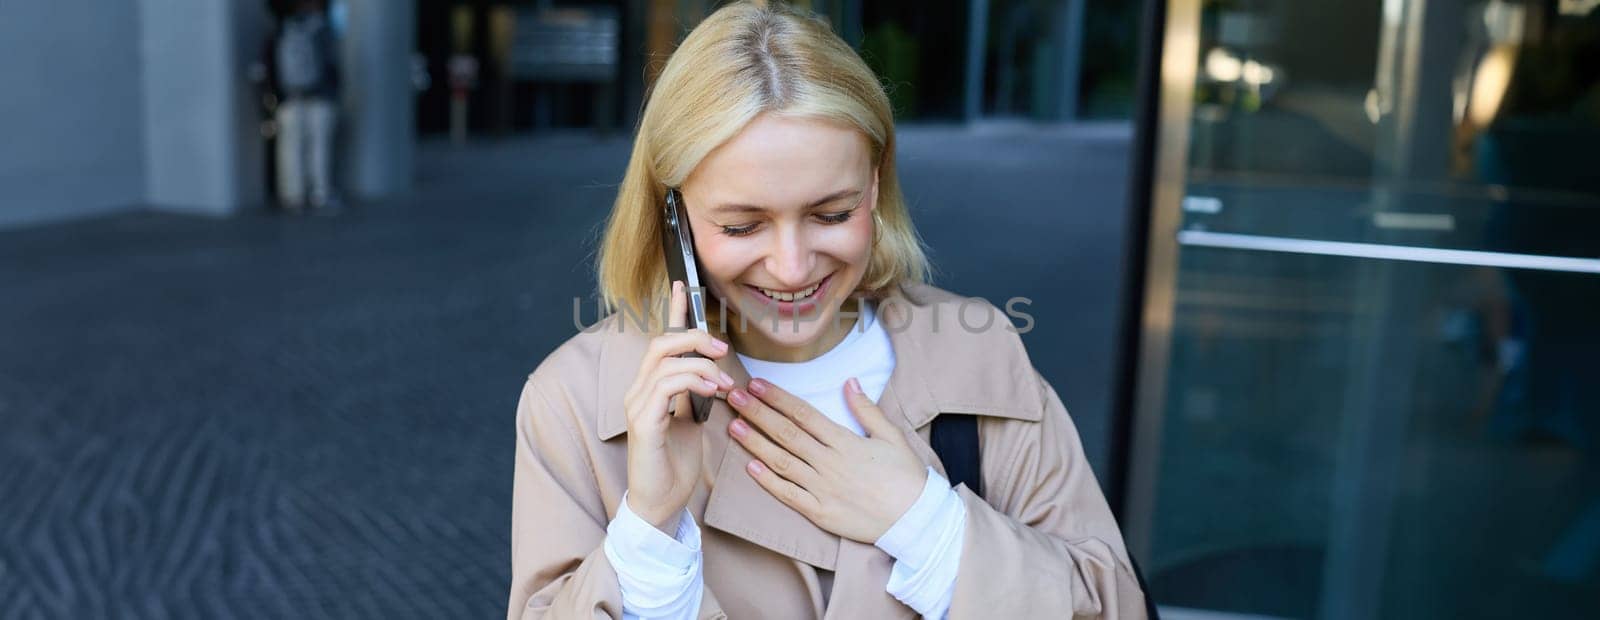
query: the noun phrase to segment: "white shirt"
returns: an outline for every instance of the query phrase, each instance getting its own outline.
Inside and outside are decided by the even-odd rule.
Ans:
[[[626,491],[616,516],[608,526],[604,550],[617,573],[622,593],[625,618],[695,619],[702,599],[703,582],[699,528],[687,508],[682,512],[675,540],[633,513],[626,504]],[[952,598],[959,565],[966,516],[965,505],[946,479],[928,466],[925,487],[916,502],[874,544],[896,560],[885,590],[929,620],[944,619]],[[844,402],[843,387],[847,378],[857,377],[865,393],[876,402],[881,396],[895,365],[894,354],[887,332],[876,319],[872,305],[864,302],[856,325],[837,346],[817,358],[799,363],[774,362],[739,356],[752,378],[763,378],[804,399],[835,422],[864,437],[866,433]]]
[[[850,411],[844,396],[844,382],[853,376],[858,379],[866,395],[875,402],[880,399],[895,366],[895,355],[887,332],[877,318],[871,304],[862,303],[859,319],[841,341],[830,350],[811,360],[793,363],[761,360],[738,354],[739,358],[751,377],[765,379],[812,405],[834,422],[851,430],[859,436],[865,436],[865,431]]]

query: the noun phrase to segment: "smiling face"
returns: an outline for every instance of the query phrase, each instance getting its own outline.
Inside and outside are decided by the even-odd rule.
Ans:
[[[799,361],[815,358],[840,342],[854,320],[836,320],[842,304],[850,299],[865,274],[873,247],[873,210],[877,202],[877,176],[866,137],[853,128],[821,120],[762,114],[705,158],[680,187],[688,211],[704,282],[716,297],[727,301],[729,321],[725,328],[742,354],[773,361]],[[747,318],[742,330],[738,316]],[[775,330],[771,316],[779,319]]]

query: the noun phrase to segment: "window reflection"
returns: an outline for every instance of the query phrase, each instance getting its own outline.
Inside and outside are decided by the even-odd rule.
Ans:
[[[1184,183],[1176,299],[1159,445],[1158,463],[1149,567],[1157,600],[1169,605],[1290,617],[1592,617],[1600,612],[1600,320],[1600,175],[1594,172],[1600,138],[1600,13],[1589,0],[1505,1],[1378,0],[1331,3],[1217,0],[1202,2],[1187,171]]]

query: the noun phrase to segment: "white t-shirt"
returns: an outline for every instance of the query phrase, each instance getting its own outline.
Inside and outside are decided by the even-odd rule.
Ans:
[[[880,399],[895,366],[895,357],[888,334],[876,317],[872,304],[863,301],[858,319],[844,339],[824,354],[811,360],[791,363],[761,360],[738,354],[751,378],[762,378],[811,404],[832,420],[862,436],[866,434],[849,409],[844,396],[844,382],[852,377],[857,378],[867,396],[875,402]]]

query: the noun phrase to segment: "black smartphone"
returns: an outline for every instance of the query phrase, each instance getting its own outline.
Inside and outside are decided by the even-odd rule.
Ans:
[[[694,253],[693,237],[681,196],[677,189],[669,188],[664,209],[663,245],[669,281],[684,281],[689,308],[685,323],[689,328],[709,331],[705,313],[704,296],[706,292],[700,280],[698,260]],[[711,405],[710,398],[690,392],[690,397],[694,421],[702,423],[708,419]],[[690,351],[681,357],[705,357],[697,352]]]

